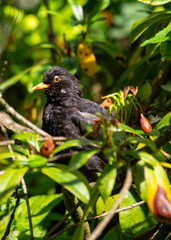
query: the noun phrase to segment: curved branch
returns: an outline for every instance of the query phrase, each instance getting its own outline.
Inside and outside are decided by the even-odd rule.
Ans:
[[[33,124],[28,120],[22,116],[22,115],[15,111],[13,107],[11,107],[0,95],[0,105],[2,105],[6,110],[6,111],[16,118],[27,126],[32,129],[39,134],[43,136],[49,136],[50,138],[50,135]]]

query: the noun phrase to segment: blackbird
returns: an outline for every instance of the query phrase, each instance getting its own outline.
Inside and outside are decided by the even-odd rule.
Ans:
[[[81,122],[92,125],[94,120],[98,118],[97,113],[99,113],[104,117],[110,120],[112,117],[106,110],[96,103],[87,99],[82,98],[83,94],[78,82],[77,78],[65,69],[64,68],[55,66],[46,71],[43,77],[43,82],[33,87],[33,90],[44,89],[46,95],[47,101],[43,111],[43,120],[42,129],[53,136],[62,136],[72,138],[82,138],[86,131],[82,125]],[[95,180],[97,176],[97,172],[101,172],[106,164],[102,156],[93,155],[87,162],[81,170],[90,182]]]

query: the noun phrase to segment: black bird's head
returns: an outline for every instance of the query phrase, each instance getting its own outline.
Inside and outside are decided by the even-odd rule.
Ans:
[[[48,98],[54,100],[59,99],[63,97],[81,97],[82,95],[82,91],[78,83],[78,80],[69,72],[65,69],[61,67],[52,67],[46,71],[43,77],[43,81],[35,86],[34,86],[32,90],[45,89],[46,89],[45,93],[47,97]]]

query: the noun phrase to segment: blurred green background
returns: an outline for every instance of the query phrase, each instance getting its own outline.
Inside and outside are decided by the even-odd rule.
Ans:
[[[100,102],[102,96],[119,90],[128,85],[138,86],[143,91],[142,87],[145,83],[145,92],[148,86],[147,98],[151,97],[156,97],[156,94],[161,94],[161,89],[154,91],[152,96],[152,84],[161,72],[166,63],[159,61],[159,58],[155,57],[151,60],[150,64],[144,59],[145,53],[145,49],[139,46],[139,42],[130,45],[129,38],[132,25],[137,19],[144,18],[154,11],[157,7],[147,5],[134,0],[124,1],[115,0],[111,1],[90,1],[85,0],[79,1],[72,1],[60,0],[62,1],[46,0],[42,1],[36,0],[28,0],[20,1],[14,0],[12,1],[1,1],[0,8],[0,89],[7,101],[15,107],[15,109],[34,122],[38,119],[39,113],[45,102],[44,94],[40,92],[33,93],[31,89],[36,83],[40,82],[45,71],[53,65],[59,65],[65,67],[74,74],[79,80],[84,93],[84,97]],[[79,60],[77,54],[77,50],[78,44],[82,41],[86,41],[89,45],[96,57],[98,68],[98,73],[97,77],[89,77],[80,67]]]

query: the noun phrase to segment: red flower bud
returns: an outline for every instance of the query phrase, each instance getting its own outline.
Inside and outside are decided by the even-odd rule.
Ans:
[[[54,142],[52,138],[51,138],[47,140],[46,140],[43,144],[40,150],[40,153],[42,156],[49,157],[49,156],[53,151],[55,147],[55,146]]]
[[[146,133],[152,130],[151,124],[149,122],[143,115],[141,112],[140,117],[140,123],[141,127],[144,132],[145,133]]]

